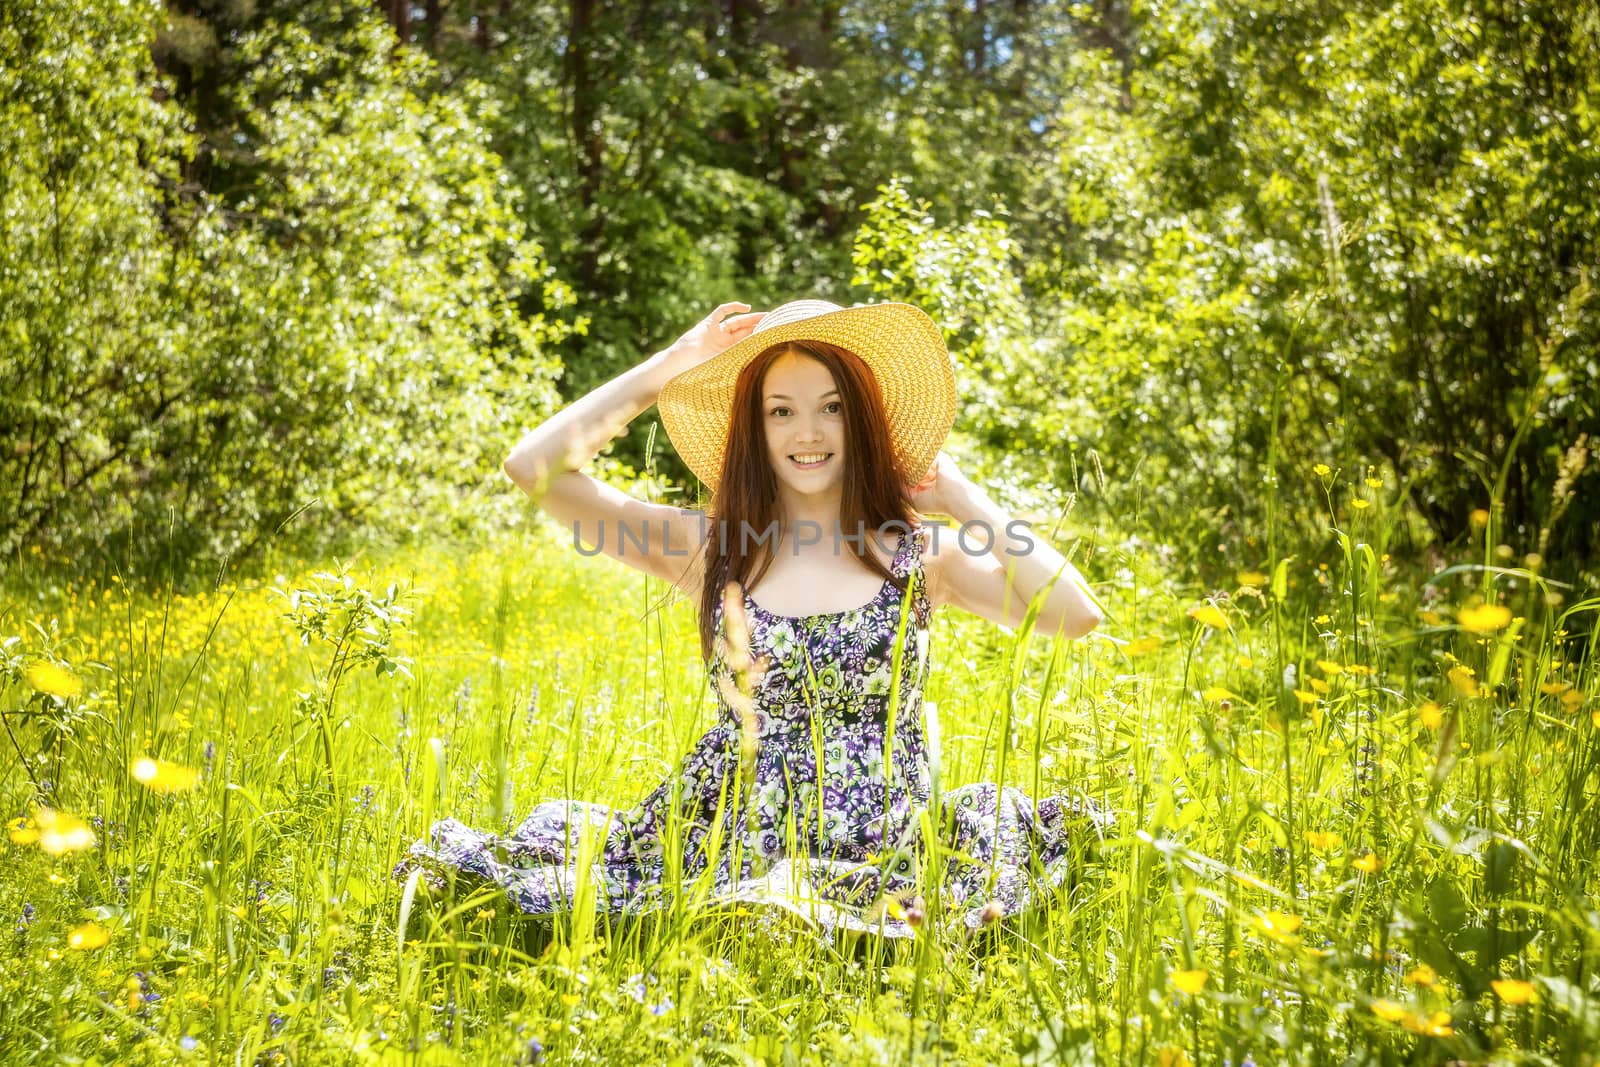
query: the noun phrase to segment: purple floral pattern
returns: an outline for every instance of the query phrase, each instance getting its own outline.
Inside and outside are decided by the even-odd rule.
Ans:
[[[799,617],[776,615],[745,596],[751,653],[768,664],[751,686],[748,717],[719,695],[719,717],[668,778],[629,810],[564,799],[541,802],[509,835],[486,834],[445,818],[411,848],[394,873],[420,868],[434,885],[449,874],[494,883],[525,913],[548,917],[574,908],[585,883],[594,905],[615,914],[634,914],[671,905],[670,886],[682,885],[692,905],[771,904],[801,915],[818,927],[868,930],[892,937],[915,936],[905,912],[930,891],[924,835],[931,831],[943,842],[939,886],[945,908],[971,929],[1048,902],[1067,877],[1075,840],[1103,829],[1104,820],[1091,803],[1059,796],[1033,803],[1022,791],[981,782],[946,791],[930,806],[930,771],[922,719],[931,606],[924,592],[922,557],[929,529],[899,538],[890,573],[909,582],[911,599],[888,580],[870,602],[855,610]],[[724,641],[708,665],[715,693],[734,693]]]

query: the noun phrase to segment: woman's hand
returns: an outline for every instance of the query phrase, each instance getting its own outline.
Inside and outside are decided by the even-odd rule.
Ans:
[[[749,335],[764,316],[765,312],[750,313],[750,305],[738,302],[723,303],[693,326],[661,354],[663,371],[667,378],[678,375],[707,361]]]
[[[958,509],[962,491],[971,485],[952,457],[944,451],[939,451],[933,466],[919,482],[909,487],[911,505],[923,514],[934,513],[955,517],[953,509]]]

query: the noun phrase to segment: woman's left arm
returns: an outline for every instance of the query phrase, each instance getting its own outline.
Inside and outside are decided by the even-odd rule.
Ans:
[[[949,603],[1000,624],[1014,628],[1022,623],[1031,601],[1054,579],[1054,584],[1041,604],[1033,632],[1042,636],[1082,637],[1096,627],[1104,614],[1082,574],[1054,548],[1018,520],[1013,519],[980,488],[965,477],[948,454],[941,452],[929,474],[911,490],[912,503],[919,511],[950,516],[952,526],[934,528],[932,550],[925,556],[929,596],[934,604]]]

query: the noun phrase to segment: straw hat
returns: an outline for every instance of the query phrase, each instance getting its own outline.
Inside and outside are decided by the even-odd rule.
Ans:
[[[699,365],[668,380],[657,401],[665,431],[688,466],[709,487],[717,486],[725,456],[736,382],[741,371],[762,352],[775,345],[793,341],[823,341],[845,349],[859,357],[873,372],[882,395],[897,467],[906,480],[915,483],[931,468],[954,422],[956,394],[951,362],[939,328],[925,312],[906,303],[884,303],[845,308],[823,300],[796,300],[768,312],[748,337]]]

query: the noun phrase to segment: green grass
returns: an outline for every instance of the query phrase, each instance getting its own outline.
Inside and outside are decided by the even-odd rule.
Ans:
[[[1252,572],[1216,591],[1174,587],[1149,549],[1104,541],[1084,564],[1112,613],[1091,639],[1057,649],[948,612],[935,620],[931,690],[942,728],[944,786],[1003,777],[1033,794],[1084,793],[1118,814],[1118,829],[1051,911],[969,944],[926,929],[915,947],[820,946],[771,919],[731,912],[623,929],[568,921],[544,939],[488,894],[406,902],[388,872],[406,845],[440,814],[496,829],[541,799],[568,796],[629,806],[665,776],[714,717],[686,603],[655,610],[660,587],[549,537],[411,551],[349,565],[347,586],[333,560],[286,564],[193,597],[143,584],[13,578],[0,617],[0,709],[5,711],[0,809],[13,822],[0,869],[0,1062],[529,1062],[534,1041],[546,1062],[875,1063],[1591,1063],[1600,1039],[1597,771],[1595,600],[1551,585],[1480,530],[1472,559],[1426,574],[1388,561],[1379,519],[1351,515],[1351,533],[1278,557],[1248,538],[1210,565],[1212,573]],[[34,839],[40,802],[92,822],[95,846],[52,856]],[[129,773],[144,755],[201,771],[192,791],[156,792]],[[1483,600],[1506,605],[1515,620],[1482,636],[1464,631],[1456,613]],[[83,681],[78,696],[48,696],[26,677],[43,660]],[[1227,621],[1215,628],[1187,613],[1210,601]]]

